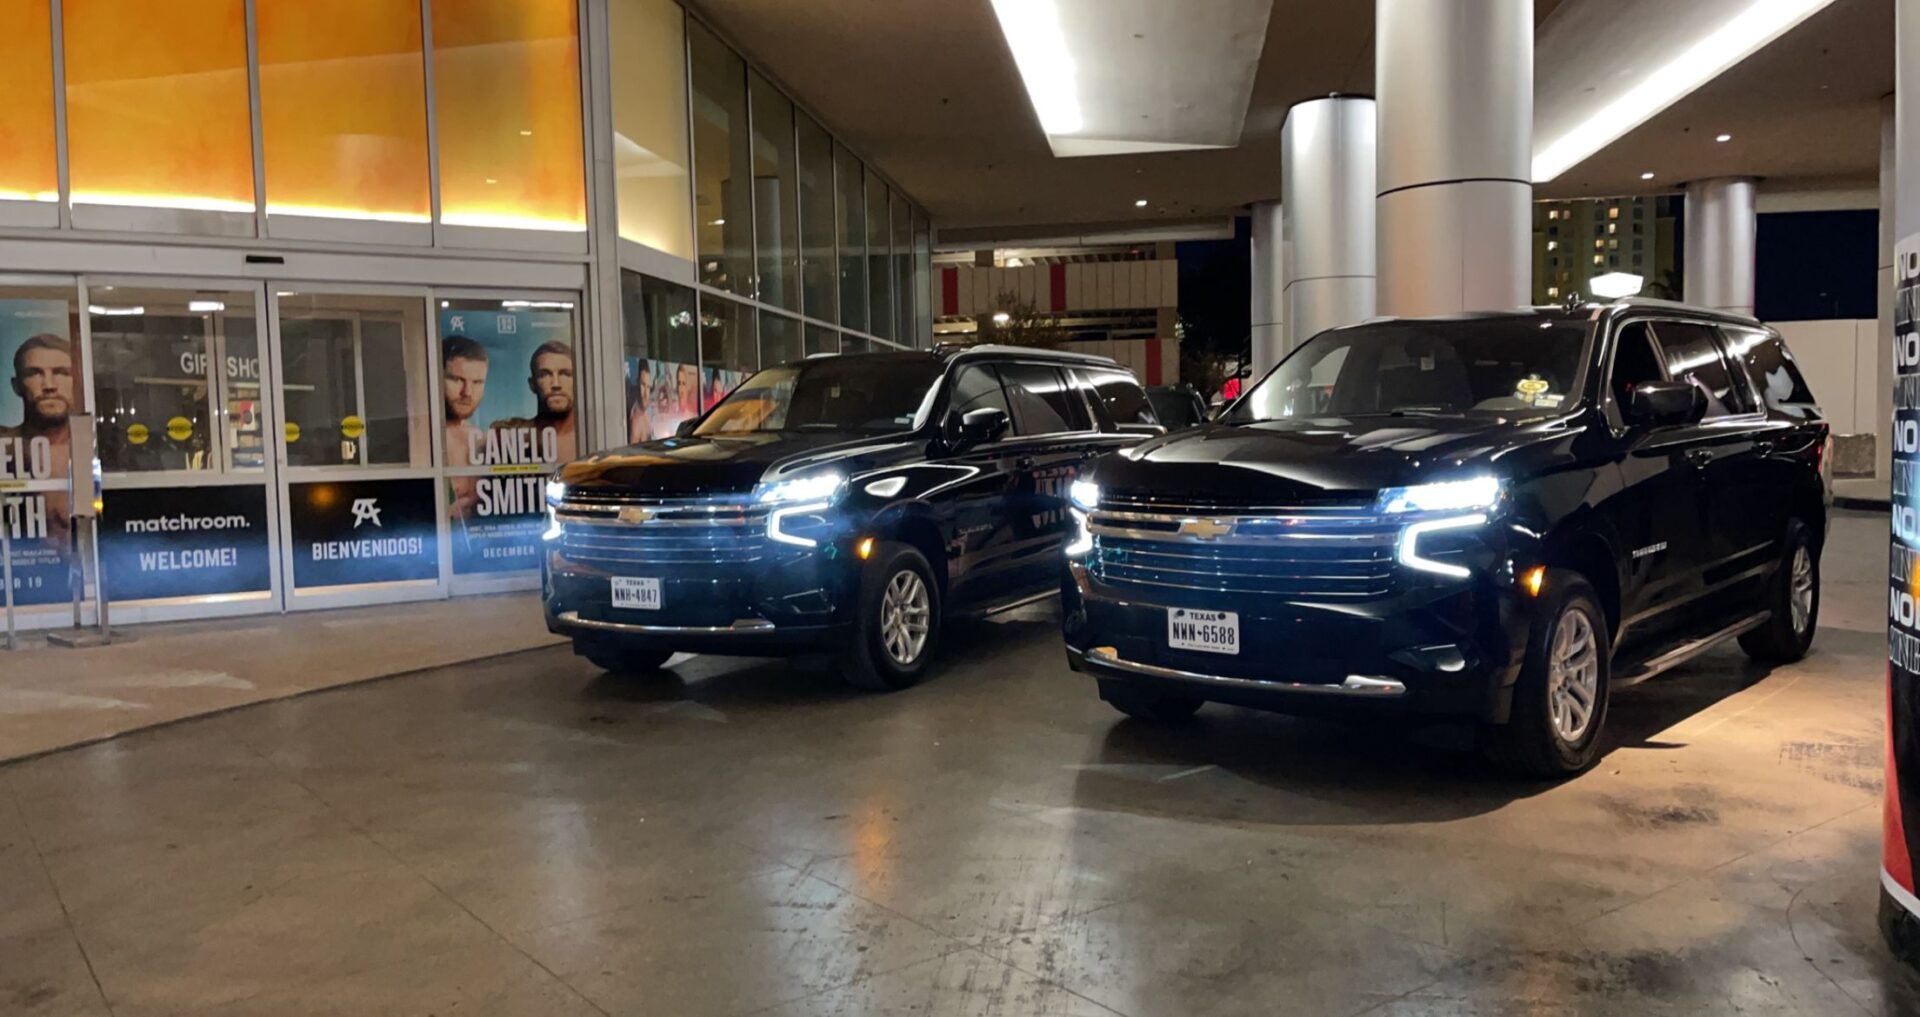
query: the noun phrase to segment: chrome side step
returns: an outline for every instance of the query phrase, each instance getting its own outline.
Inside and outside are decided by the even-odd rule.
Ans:
[[[1771,619],[1771,611],[1761,611],[1731,624],[1717,631],[1682,644],[1644,662],[1633,668],[1611,675],[1611,682],[1616,688],[1638,684],[1699,656],[1728,640],[1735,638],[1764,624]]]
[[[1008,612],[1029,605],[1042,602],[1058,596],[1059,591],[1055,588],[1043,592],[1023,597],[1010,601],[967,612],[976,617],[988,617]]]

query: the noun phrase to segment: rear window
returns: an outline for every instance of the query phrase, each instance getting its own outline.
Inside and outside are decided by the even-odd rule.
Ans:
[[[1757,330],[1725,328],[1723,332],[1734,357],[1743,367],[1765,406],[1769,409],[1792,416],[1810,416],[1817,411],[1816,401],[1790,352],[1779,337]]]
[[[1063,374],[1052,366],[1034,364],[1008,363],[997,366],[1014,409],[1014,421],[1017,432],[1023,435],[1039,435],[1089,430],[1092,424],[1087,408],[1077,392],[1069,387]]]

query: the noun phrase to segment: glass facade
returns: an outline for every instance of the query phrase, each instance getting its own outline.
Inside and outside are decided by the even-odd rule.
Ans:
[[[0,151],[7,154],[0,162],[0,200],[58,201],[58,191],[51,11],[49,0],[0,0],[0,18],[9,28],[0,41],[0,94],[9,97],[0,108]]]
[[[245,0],[89,0],[63,5],[65,80],[71,201],[76,205],[119,205],[182,210],[253,213],[255,200]]]
[[[442,222],[455,225],[584,233],[586,226],[577,0],[443,0],[432,5],[436,130],[439,145]]]
[[[620,237],[683,259],[694,258],[690,184],[684,13],[674,0],[611,0],[609,13],[611,33],[614,151]]]
[[[608,38],[583,40],[579,0],[1,0],[7,61],[0,62],[0,221],[17,239],[0,257],[0,367],[14,376],[0,395],[0,431],[24,440],[29,470],[0,519],[15,530],[16,590],[35,608],[70,603],[64,447],[67,414],[95,412],[108,516],[118,521],[206,511],[222,522],[195,552],[224,569],[164,576],[139,565],[140,556],[192,542],[159,529],[103,529],[99,587],[136,621],[522,589],[536,583],[545,475],[585,451],[671,435],[762,367],[812,356],[926,345],[927,218],[912,200],[675,0],[606,0]],[[203,278],[191,251],[216,237],[249,266],[236,277]],[[338,549],[364,537],[376,506],[381,550],[370,559]]]
[[[432,218],[422,24],[418,5],[404,0],[256,0],[262,142],[268,214],[427,223]]]

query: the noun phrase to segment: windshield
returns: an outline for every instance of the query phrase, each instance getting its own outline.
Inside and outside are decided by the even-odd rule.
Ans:
[[[920,410],[942,373],[942,364],[929,356],[825,357],[772,368],[754,374],[714,407],[692,433],[699,435],[792,431],[848,432],[887,432],[911,430]]]
[[[1389,322],[1322,333],[1293,352],[1235,406],[1227,421],[1244,424],[1269,419],[1434,414],[1486,414],[1512,417],[1558,413],[1579,403],[1591,323],[1577,320],[1512,317],[1474,320]]]

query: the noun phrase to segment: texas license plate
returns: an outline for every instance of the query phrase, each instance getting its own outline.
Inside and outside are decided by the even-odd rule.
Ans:
[[[659,610],[662,606],[662,595],[661,580],[657,578],[613,577],[611,581],[611,600],[613,608],[647,610]]]
[[[1169,608],[1168,613],[1168,642],[1171,649],[1235,655],[1239,654],[1240,634],[1238,615],[1232,612]]]

